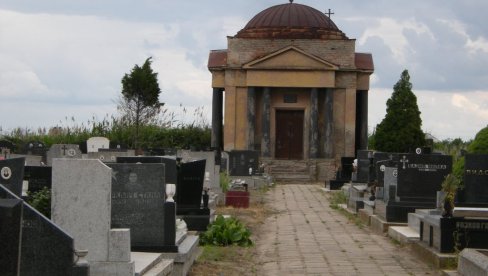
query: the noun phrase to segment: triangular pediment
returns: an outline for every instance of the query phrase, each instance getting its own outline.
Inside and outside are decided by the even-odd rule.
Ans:
[[[250,62],[243,66],[244,69],[260,69],[269,70],[273,69],[278,70],[338,70],[338,66],[325,60],[321,59],[293,46],[290,46]]]

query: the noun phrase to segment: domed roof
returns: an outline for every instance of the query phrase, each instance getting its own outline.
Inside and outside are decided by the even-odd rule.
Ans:
[[[252,18],[244,28],[237,33],[236,37],[241,38],[269,38],[296,39],[347,39],[344,33],[342,33],[331,19],[323,13],[309,6],[294,3],[291,0],[290,3],[278,5],[274,6],[262,11]]]

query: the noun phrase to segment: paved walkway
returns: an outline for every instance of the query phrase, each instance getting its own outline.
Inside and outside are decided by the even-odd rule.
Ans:
[[[368,227],[359,228],[338,211],[330,208],[326,193],[320,190],[320,185],[278,185],[267,194],[269,205],[278,212],[268,218],[263,226],[257,246],[257,251],[260,255],[259,275],[416,275],[440,275],[438,271],[431,268],[409,252],[407,248],[396,245],[387,237],[375,234],[369,231]]]

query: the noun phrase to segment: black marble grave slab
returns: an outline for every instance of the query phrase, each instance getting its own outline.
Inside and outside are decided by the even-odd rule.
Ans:
[[[48,150],[46,146],[43,142],[39,141],[30,141],[23,146],[23,153],[29,155],[36,155],[45,157],[47,150]]]
[[[45,217],[3,186],[0,186],[0,275],[38,275],[42,276],[89,275],[89,266],[78,266],[74,264],[74,243],[73,238]]]
[[[28,181],[28,192],[33,193],[41,190],[45,187],[51,190],[52,182],[52,167],[48,166],[25,166],[24,171],[24,180]]]
[[[184,208],[200,208],[201,204],[203,189],[205,171],[206,159],[194,161],[180,164],[176,189],[176,196],[177,209]]]
[[[376,174],[376,186],[380,187],[384,187],[384,171],[386,167],[397,167],[398,162],[393,160],[384,160],[376,162],[375,168]]]
[[[488,219],[458,218],[453,217],[449,218],[439,217],[440,223],[441,224],[433,226],[429,225],[429,229],[420,229],[427,234],[422,235],[422,240],[427,241],[430,245],[434,244],[433,239],[438,238],[440,241],[439,249],[440,253],[453,253],[456,249],[461,250],[465,248],[473,248],[488,249]],[[421,222],[420,228],[426,228],[425,224]],[[434,232],[438,232],[441,236],[436,238]],[[438,227],[440,229],[433,229]]]
[[[341,157],[341,166],[339,178],[339,179],[336,180],[343,180],[350,181],[353,170],[353,163],[355,158],[353,157]]]
[[[114,163],[106,165],[112,168],[112,193],[111,228],[130,228],[131,244],[132,250],[152,251],[161,248],[163,251],[165,246],[164,240],[165,222],[164,212],[165,192],[165,185],[164,164],[158,163],[146,163],[142,164],[126,163]]]
[[[452,156],[446,155],[434,155],[412,154],[399,154],[397,187],[397,195],[401,201],[427,201],[436,202],[436,192],[441,190],[441,185],[446,176],[452,171]]]
[[[457,201],[455,205],[461,207],[481,207],[488,208],[488,155],[480,154],[465,154],[464,177],[464,188],[458,191]]]
[[[20,260],[20,249],[19,247],[21,235],[22,200],[15,197],[11,192],[1,185],[0,186],[0,265],[1,275],[12,276],[18,275],[17,273]]]
[[[21,265],[20,269],[21,275],[48,275],[59,276],[70,275],[73,269],[74,245],[74,241],[69,235],[59,228],[48,219],[24,202],[23,209],[21,258]]]
[[[374,152],[373,155],[372,166],[371,171],[369,177],[369,182],[377,182],[378,180],[377,175],[376,164],[379,162],[387,160],[391,160],[393,158],[393,154],[392,153],[380,152]]]
[[[252,174],[257,173],[259,168],[259,151],[241,150],[235,150],[228,152],[229,156],[229,176],[249,176],[249,168],[252,168]]]
[[[24,173],[24,168],[25,160],[24,156],[19,158],[15,158],[0,160],[0,183],[19,197],[23,196],[22,195],[22,188]]]
[[[165,164],[165,183],[177,184],[177,164],[178,162],[175,156],[138,156],[136,157],[117,157],[117,163],[140,163],[144,164],[149,163],[161,163]]]
[[[365,150],[358,150],[357,153],[357,177],[356,182],[364,183],[368,183],[370,179],[370,175],[372,172],[373,163],[372,165],[373,158],[373,151]]]
[[[374,213],[383,219],[388,222],[408,222],[408,213],[415,213],[415,209],[431,209],[435,208],[436,202],[413,202],[391,201],[391,200],[386,203],[382,200],[376,200],[375,203],[376,208]]]

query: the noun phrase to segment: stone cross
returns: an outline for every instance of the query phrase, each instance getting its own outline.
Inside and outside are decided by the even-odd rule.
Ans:
[[[402,160],[399,161],[402,163],[403,163],[403,169],[406,169],[406,163],[410,162],[408,161],[410,160],[406,159],[406,156],[403,156]]]

